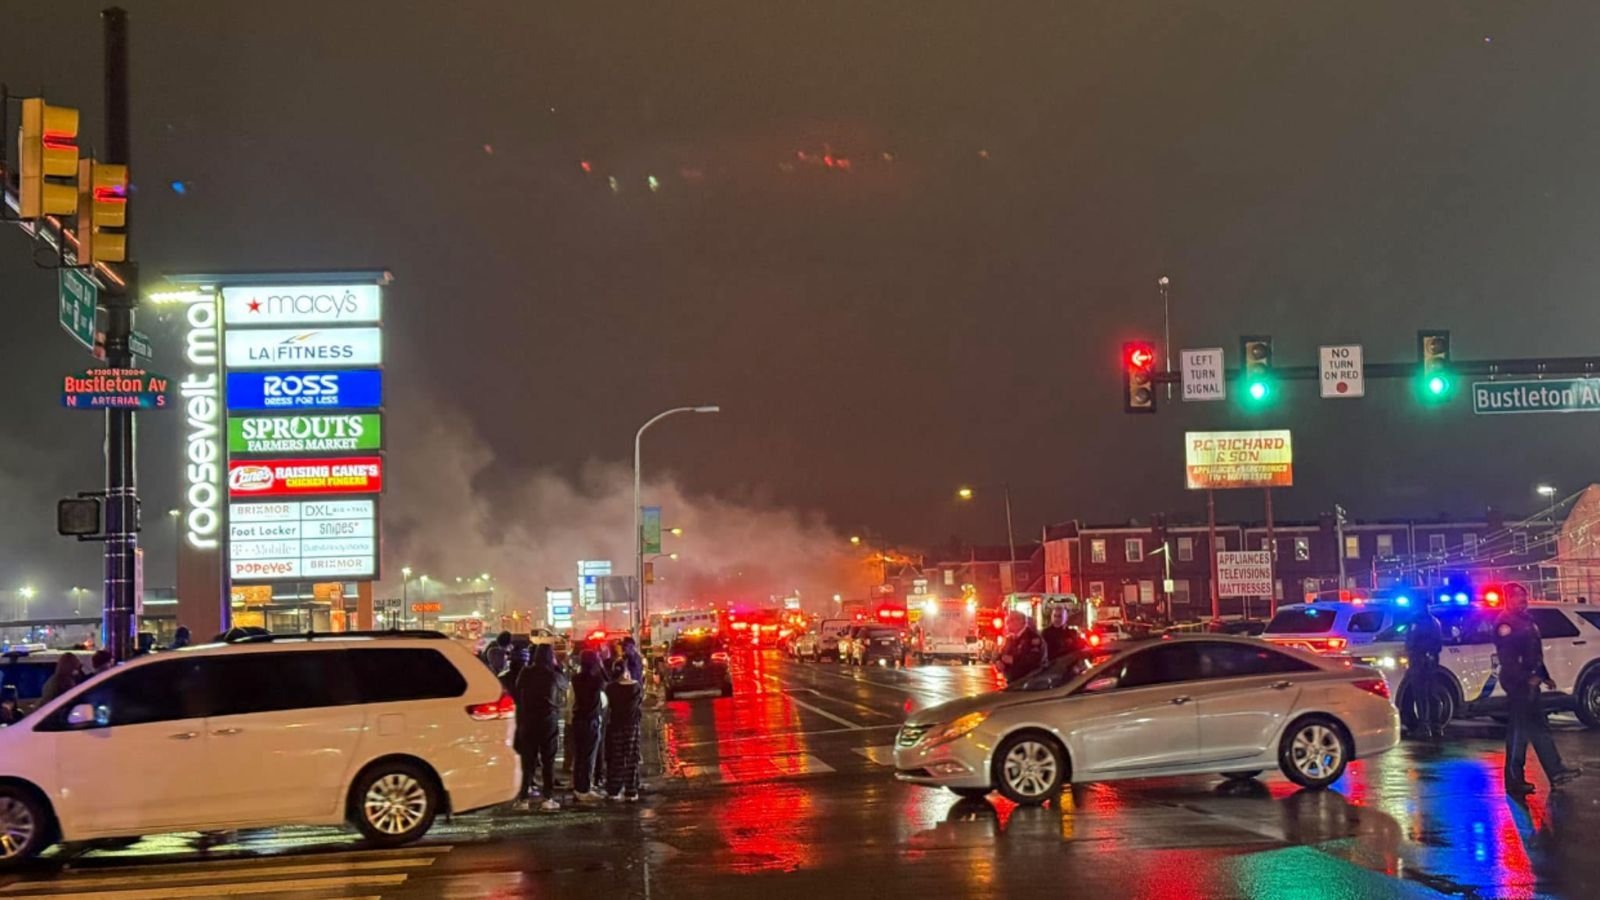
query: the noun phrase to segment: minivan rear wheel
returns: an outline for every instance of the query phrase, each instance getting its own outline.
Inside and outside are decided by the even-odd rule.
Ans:
[[[432,776],[414,764],[398,760],[393,762],[380,763],[366,770],[354,786],[352,818],[354,824],[368,841],[381,846],[397,846],[417,840],[430,829],[439,807],[439,790]]]
[[[48,810],[40,799],[30,792],[12,785],[0,786],[0,871],[14,868],[35,856],[50,844],[51,821]]]

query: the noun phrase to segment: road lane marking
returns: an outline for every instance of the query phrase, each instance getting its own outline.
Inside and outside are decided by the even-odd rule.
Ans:
[[[261,882],[218,882],[189,886],[176,886],[118,891],[54,892],[6,895],[14,900],[75,900],[93,898],[104,900],[167,900],[171,898],[212,897],[341,890],[358,887],[395,887],[405,883],[408,874],[357,875],[342,877],[308,878]],[[32,889],[49,886],[47,882],[28,884]]]
[[[682,748],[706,746],[726,746],[745,742],[760,741],[789,740],[793,738],[845,734],[879,730],[896,729],[900,728],[900,724],[887,724],[883,725],[861,726],[796,732],[786,732],[782,731],[744,737],[680,743],[675,746]]]
[[[844,726],[848,729],[859,730],[865,727],[834,714],[824,709],[800,700],[789,693],[785,693],[784,696],[799,707],[809,710],[831,721]],[[763,677],[777,683],[781,686],[782,682],[777,676],[768,674]]]
[[[214,881],[219,875],[213,867],[212,871],[199,870],[181,873],[141,871],[137,874],[108,875],[96,870],[78,870],[53,880],[14,884],[0,889],[0,895],[12,895],[25,890],[38,890],[57,886],[69,890],[85,889],[93,887],[115,887],[154,883],[169,884],[176,882]],[[324,875],[345,872],[429,867],[435,860],[427,857],[386,860],[327,862],[241,868],[230,868],[230,874],[254,878],[293,875]]]
[[[864,757],[873,763],[881,766],[894,767],[894,759],[893,755],[894,745],[890,745],[878,745],[861,748],[851,748],[854,752]]]
[[[807,775],[828,774],[838,771],[808,752],[732,758],[714,765],[685,765],[682,770],[685,778],[727,784]]]

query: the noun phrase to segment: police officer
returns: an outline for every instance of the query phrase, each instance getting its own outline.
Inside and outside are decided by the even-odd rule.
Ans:
[[[1408,664],[1405,693],[1413,715],[1414,733],[1418,738],[1443,737],[1442,706],[1438,692],[1438,672],[1443,643],[1441,627],[1438,621],[1428,610],[1425,604],[1421,604],[1415,612],[1407,628],[1405,641]]]
[[[1069,611],[1063,607],[1052,610],[1050,623],[1040,634],[1046,649],[1046,655],[1049,660],[1056,660],[1083,647],[1084,641],[1080,634],[1068,625]]]
[[[1532,793],[1535,789],[1526,781],[1524,769],[1528,744],[1533,745],[1541,766],[1554,787],[1566,784],[1582,774],[1581,767],[1568,768],[1563,763],[1550,735],[1540,698],[1541,687],[1555,688],[1542,659],[1542,638],[1536,624],[1528,612],[1529,596],[1525,587],[1514,583],[1506,589],[1506,606],[1496,622],[1495,641],[1500,667],[1500,677],[1508,699],[1508,724],[1506,742],[1504,780],[1507,793],[1520,796]]]
[[[1013,611],[1008,614],[1006,622],[1006,639],[998,664],[1001,673],[1009,683],[1024,677],[1043,667],[1049,659],[1045,644],[1030,618],[1020,611]]]

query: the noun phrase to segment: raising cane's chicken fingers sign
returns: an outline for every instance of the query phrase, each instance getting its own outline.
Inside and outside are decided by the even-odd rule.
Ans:
[[[382,486],[382,458],[377,456],[316,459],[274,460],[229,460],[229,495],[234,498],[296,496],[335,494],[378,493]]]

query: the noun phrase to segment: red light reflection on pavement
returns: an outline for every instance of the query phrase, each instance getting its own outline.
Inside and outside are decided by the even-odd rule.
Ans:
[[[806,833],[811,821],[812,801],[808,788],[801,783],[767,783],[734,787],[730,798],[713,812],[712,817],[727,848],[725,857],[717,862],[716,870],[738,873],[773,871],[792,871],[813,862],[813,846]]]

